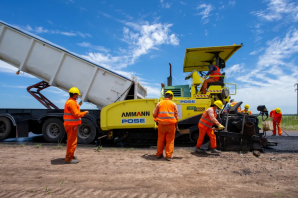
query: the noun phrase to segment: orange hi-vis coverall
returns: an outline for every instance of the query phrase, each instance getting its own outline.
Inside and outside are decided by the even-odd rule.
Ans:
[[[80,112],[80,107],[77,103],[77,101],[71,98],[69,98],[65,104],[64,111],[64,115],[63,117],[64,121],[64,125],[67,136],[67,147],[65,161],[69,162],[73,159],[75,150],[77,146],[77,141],[78,127],[81,123],[81,117],[84,117],[86,114],[86,112]]]
[[[175,126],[178,120],[178,110],[176,104],[166,97],[165,99],[159,102],[153,112],[153,116],[158,123],[158,132],[157,151],[156,156],[160,157],[161,156],[163,155],[164,146],[166,141],[166,149],[165,147],[166,158],[171,158],[173,153],[174,146],[175,132],[176,127]]]
[[[251,115],[252,114],[250,110],[248,110],[246,111],[245,109],[241,111],[241,113],[245,113]]]
[[[218,66],[214,65],[216,69],[217,70],[212,71],[210,74],[208,79],[204,81],[202,88],[202,94],[206,94],[206,90],[207,90],[208,83],[215,82],[219,81],[220,77],[218,76],[221,75],[220,70]]]
[[[274,111],[273,109],[270,113],[270,116],[273,120],[273,135],[276,135],[276,126],[277,124],[278,131],[278,135],[280,136],[282,135],[282,131],[280,127],[282,117],[282,113],[280,112],[281,113],[276,113],[275,109]]]
[[[210,107],[204,112],[198,124],[199,130],[199,137],[197,141],[197,148],[200,148],[204,140],[204,139],[206,132],[210,139],[211,149],[213,149],[217,147],[216,141],[216,137],[212,128],[213,124],[217,125],[221,124],[216,120],[217,115],[215,110],[214,107]]]

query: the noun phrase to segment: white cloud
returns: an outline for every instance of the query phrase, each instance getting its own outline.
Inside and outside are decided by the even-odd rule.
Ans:
[[[265,49],[262,47],[260,49],[254,50],[254,51],[249,54],[251,55],[255,55],[259,53]]]
[[[297,83],[298,75],[298,67],[295,63],[295,58],[298,52],[298,30],[293,29],[288,32],[284,38],[277,37],[272,40],[267,42],[267,47],[262,55],[259,56],[259,59],[255,68],[251,68],[250,72],[236,78],[237,80],[243,83],[240,87],[237,95],[234,99],[245,100],[245,103],[252,104],[255,109],[258,104],[265,104],[269,110],[279,107],[286,113],[296,113],[296,94],[293,90],[293,85]]]
[[[210,12],[215,9],[214,8],[211,4],[205,4],[205,3],[200,5],[195,9],[199,10],[203,10],[195,15],[201,15],[202,17],[201,19],[203,24],[205,24],[209,22],[209,16],[211,16]]]
[[[246,66],[242,63],[243,64],[236,64],[224,70],[226,71],[223,71],[227,74],[225,75],[230,77],[234,75],[237,77],[240,75],[244,75],[242,74],[248,70],[243,68],[245,67],[243,66]]]
[[[267,21],[270,21],[281,20],[284,16],[294,21],[298,21],[298,7],[297,2],[290,0],[267,0],[267,2],[269,2],[267,6],[269,7],[264,10],[256,11],[252,12],[252,14],[258,16],[258,17]]]
[[[167,8],[168,10],[171,6],[171,3],[166,2],[165,4],[164,1],[165,0],[160,0],[160,2],[162,6],[162,8]]]
[[[123,27],[123,36],[122,40],[128,44],[128,48],[120,51],[121,55],[119,56],[115,56],[111,54],[93,53],[88,53],[87,55],[83,55],[83,57],[91,61],[106,67],[110,69],[118,69],[124,68],[135,63],[139,57],[150,52],[150,50],[156,50],[159,46],[163,44],[174,45],[179,45],[179,40],[176,34],[170,34],[170,28],[173,24],[163,24],[159,23],[149,24],[147,21],[141,24],[137,24],[130,22],[122,22],[132,28],[131,30],[127,27]]]
[[[45,28],[40,26],[38,27],[33,28],[29,25],[23,26],[16,25],[14,26],[22,30],[23,30],[36,34],[41,34],[45,33],[52,34],[59,34],[67,36],[81,36],[82,38],[91,37],[93,36],[87,33],[78,32],[74,32],[72,31],[68,32],[57,30],[49,30]]]
[[[85,42],[81,42],[83,43],[77,43],[78,46],[79,44],[79,46],[88,48],[103,52],[107,53],[108,52],[111,50],[104,48],[106,47],[100,46],[96,46],[89,44],[91,43]]]
[[[7,63],[0,60],[0,73],[6,73],[14,75],[16,75],[16,73],[18,70],[17,68]],[[20,72],[19,76],[29,77],[31,78],[35,78],[35,77],[31,75],[24,72]]]
[[[237,3],[234,1],[230,0],[229,3],[230,6],[233,6]]]
[[[171,33],[170,29],[173,24],[164,24],[156,22],[150,23],[146,21],[141,21],[138,23],[122,20],[116,19],[111,16],[104,13],[99,12],[101,15],[119,22],[125,25],[123,28],[123,36],[121,40],[128,44],[127,48],[119,48],[117,52],[114,54],[111,52],[105,54],[98,52],[91,52],[85,55],[81,56],[86,59],[96,63],[124,76],[129,78],[132,76],[140,76],[134,72],[128,71],[123,71],[123,69],[130,65],[134,64],[140,56],[147,54],[152,50],[159,50],[159,46],[166,44],[169,45],[179,45],[179,39],[177,34]],[[141,82],[142,80],[142,85],[146,87],[148,93],[148,97],[159,97],[159,87],[152,86],[152,83],[146,85],[146,80],[138,77]],[[150,58],[154,58],[155,56],[151,54]]]
[[[180,1],[180,4],[183,5],[187,5],[187,3],[182,1]]]
[[[1,85],[2,87],[15,88],[25,89],[29,86],[24,86],[12,85]]]
[[[208,34],[208,30],[204,30],[205,35],[207,36]]]

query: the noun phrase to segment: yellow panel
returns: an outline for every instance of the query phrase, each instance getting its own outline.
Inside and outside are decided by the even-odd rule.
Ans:
[[[217,64],[215,62],[215,55],[209,52],[220,52],[219,57],[223,59],[226,62],[238,49],[242,47],[242,45],[232,45],[230,46],[223,46],[213,47],[193,48],[187,48],[185,54],[184,62],[183,67],[183,72],[191,72],[195,69],[198,71],[209,71],[208,66],[210,65],[209,61],[213,61],[213,64]],[[204,62],[204,61],[208,61],[209,62]]]
[[[175,102],[178,108],[179,120],[180,121],[199,114],[203,113],[206,109],[210,107],[211,103],[211,100],[209,99],[196,99],[188,98],[190,99],[184,98],[176,98],[172,101]],[[199,120],[198,121],[199,123]]]
[[[101,120],[100,118],[101,129],[105,131],[114,129],[145,128],[154,128],[155,124],[152,114],[153,111],[158,102],[158,99],[137,99],[135,100],[127,100],[113,103],[104,107],[101,111]]]

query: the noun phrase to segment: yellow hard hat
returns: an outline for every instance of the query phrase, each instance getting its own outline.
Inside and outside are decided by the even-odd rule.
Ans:
[[[218,100],[217,99],[214,103],[214,105],[216,105],[219,109],[223,109],[223,105],[222,101]]]
[[[71,93],[81,95],[78,88],[76,87],[72,87],[69,91],[69,93]]]
[[[281,109],[279,108],[277,108],[275,109],[276,113],[280,113],[281,111]]]
[[[164,94],[169,94],[173,96],[174,98],[174,95],[172,91],[168,91]]]
[[[247,103],[244,107],[244,108],[249,109],[250,107]]]

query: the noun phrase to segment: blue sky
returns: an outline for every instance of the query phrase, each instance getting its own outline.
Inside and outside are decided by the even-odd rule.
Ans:
[[[2,0],[0,10],[0,20],[37,35],[94,62],[128,77],[132,75],[137,76],[142,83],[148,89],[148,98],[158,98],[160,91],[160,83],[164,83],[169,75],[169,61],[173,67],[173,85],[189,84],[184,79],[187,74],[182,72],[185,49],[189,48],[238,44],[243,43],[243,47],[228,60],[226,70],[227,82],[237,83],[237,95],[233,98],[250,105],[253,113],[257,113],[256,108],[259,104],[264,104],[270,109],[280,107],[283,113],[296,113],[296,96],[294,84],[298,82],[298,63],[296,59],[298,52],[298,3],[294,0],[252,0],[248,1],[232,0],[221,1],[215,0],[205,1],[155,0],[139,1],[135,0],[117,1],[82,0],[30,1],[16,0],[6,1]],[[0,61],[0,93],[1,99],[0,108],[45,108],[27,93],[26,87],[41,81],[27,74],[15,75],[16,68]],[[63,107],[68,94],[56,88],[51,88],[43,93],[59,107]],[[89,108],[93,105],[84,104],[82,108]]]

